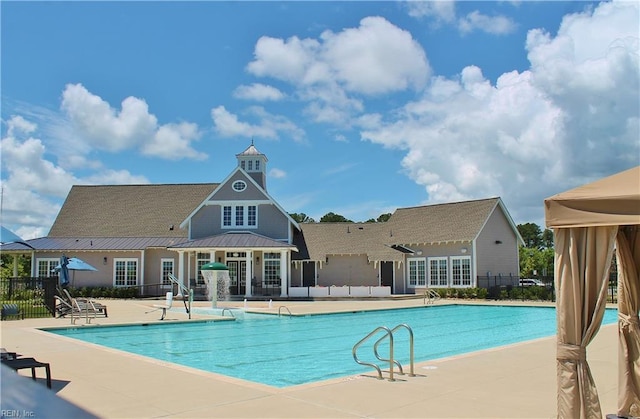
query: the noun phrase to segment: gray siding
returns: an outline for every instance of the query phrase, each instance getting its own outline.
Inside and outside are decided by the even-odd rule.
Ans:
[[[221,207],[216,205],[211,205],[209,206],[203,206],[191,219],[191,239],[198,239],[222,233],[221,227]]]
[[[277,240],[284,240],[288,239],[289,227],[289,219],[275,205],[269,204],[258,205],[258,228],[242,228],[238,227],[228,228],[221,228],[222,207],[219,205],[211,205],[202,207],[191,219],[191,239],[197,239],[225,233],[231,231],[245,230]]]
[[[215,193],[213,194],[212,199],[216,201],[223,200],[228,200],[234,202],[245,200],[261,200],[268,199],[263,190],[257,188],[242,172],[237,171],[229,178],[227,182],[217,188]],[[247,187],[244,191],[240,192],[233,190],[232,185],[237,180],[242,180],[246,182]]]
[[[510,275],[517,276],[519,273],[518,250],[517,238],[507,219],[498,205],[493,212],[476,240],[477,264],[477,270],[476,275],[481,276],[486,276],[489,271],[492,276],[502,275],[507,277]],[[502,242],[497,245],[496,241]]]
[[[254,231],[257,233],[276,240],[287,240],[289,236],[289,225],[290,223],[288,217],[279,210],[279,208],[271,204],[267,204],[265,205],[259,205],[258,210],[258,229]]]

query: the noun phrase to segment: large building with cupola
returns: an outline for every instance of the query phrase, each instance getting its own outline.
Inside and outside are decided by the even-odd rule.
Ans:
[[[199,267],[210,262],[224,263],[230,271],[230,294],[242,298],[380,297],[389,295],[421,293],[425,288],[470,288],[478,286],[480,277],[517,278],[519,269],[518,247],[522,240],[502,200],[497,197],[469,201],[398,208],[385,223],[298,223],[269,194],[267,188],[267,157],[252,144],[236,156],[237,166],[221,183],[73,186],[47,236],[22,243],[3,244],[1,252],[32,255],[32,276],[48,276],[63,255],[78,257],[99,269],[95,272],[74,272],[72,286],[138,287],[141,295],[163,295],[171,286],[170,273],[198,293],[204,293],[205,283]]]

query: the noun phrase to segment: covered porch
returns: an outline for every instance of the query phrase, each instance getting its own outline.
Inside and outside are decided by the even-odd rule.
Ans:
[[[194,289],[195,294],[206,293],[206,283],[200,269],[203,265],[212,262],[224,263],[229,269],[229,295],[246,298],[267,296],[280,297],[288,297],[288,290],[291,283],[291,275],[290,264],[292,259],[291,253],[298,250],[295,246],[249,232],[238,232],[219,235],[189,241],[171,246],[167,248],[178,253],[178,262],[175,274],[186,287]]]

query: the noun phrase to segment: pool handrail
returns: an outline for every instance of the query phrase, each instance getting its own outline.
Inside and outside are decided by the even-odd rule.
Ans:
[[[405,328],[409,334],[409,344],[410,370],[409,377],[415,377],[414,368],[414,336],[413,331],[409,325],[404,323],[396,326],[391,330],[391,334],[392,334],[401,328]],[[381,361],[386,362],[390,360],[381,357],[378,352],[377,347],[387,336],[385,335],[380,338],[374,345],[374,353],[377,359]],[[400,374],[404,374],[403,368],[400,362],[396,360],[392,361],[398,366]]]
[[[178,292],[176,295],[177,298],[182,297],[185,308],[189,319],[191,319],[191,308],[193,300],[194,295],[193,290],[188,288],[176,277],[172,274],[170,272],[167,276],[173,285],[175,284],[178,288]],[[184,298],[185,295],[187,295],[188,305]]]
[[[278,309],[278,317],[282,316],[281,315],[281,310],[282,308],[286,309],[287,313],[288,311],[289,316],[292,316],[292,314],[288,307],[286,306],[280,306]]]
[[[360,360],[357,356],[357,351],[358,347],[374,335],[380,331],[384,331],[386,336],[388,336],[390,344],[389,353],[390,358],[389,360],[389,381],[395,381],[394,376],[394,367],[393,354],[394,342],[393,335],[391,331],[388,327],[383,326],[379,326],[372,331],[353,346],[352,353],[355,362],[361,365],[365,365],[370,366],[376,369],[378,374],[378,379],[383,379],[381,370],[379,366],[373,363],[365,362]]]
[[[426,300],[428,299],[428,303],[431,304],[435,301],[439,300],[441,298],[439,293],[437,291],[427,288],[424,292],[423,300],[423,304],[427,304]]]
[[[231,317],[235,319],[235,316],[232,311],[231,308],[228,308],[226,307],[222,309],[221,316],[224,317],[225,310],[226,311],[228,311],[231,315]]]

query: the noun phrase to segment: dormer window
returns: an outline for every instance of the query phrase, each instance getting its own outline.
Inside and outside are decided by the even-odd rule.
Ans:
[[[241,192],[245,190],[247,187],[247,183],[241,180],[236,180],[232,185],[233,190],[237,192]]]

